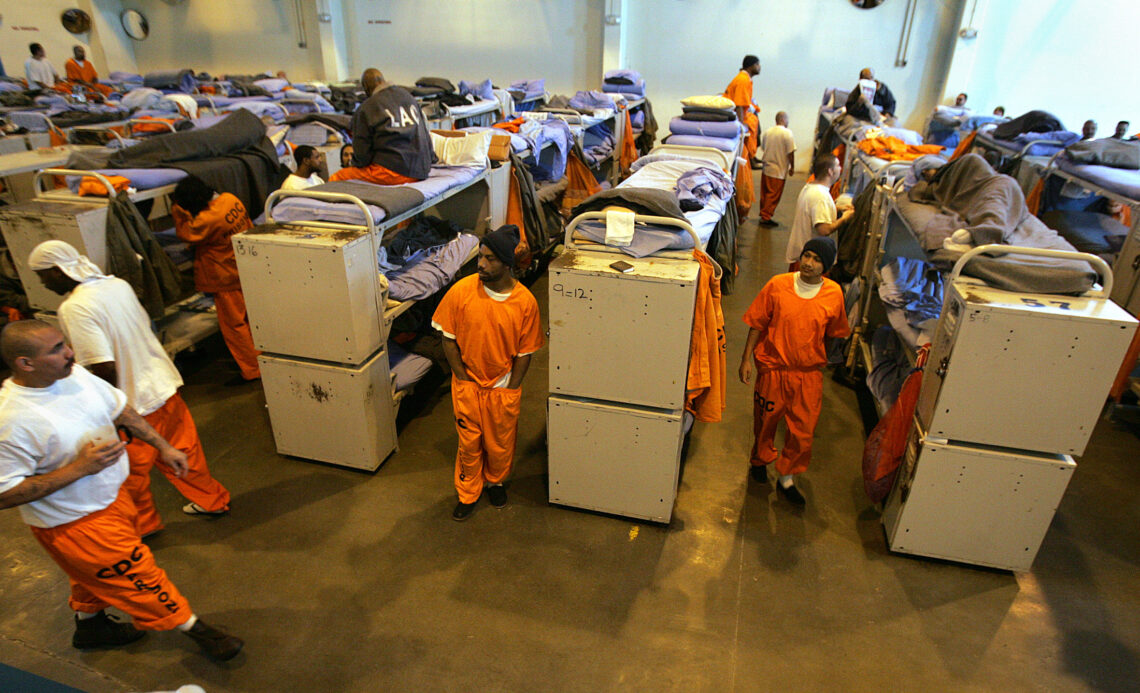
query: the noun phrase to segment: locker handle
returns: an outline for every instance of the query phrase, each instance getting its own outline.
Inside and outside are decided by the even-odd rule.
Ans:
[[[1098,291],[1091,289],[1083,294],[1090,297],[1106,298],[1110,295],[1113,287],[1113,274],[1107,263],[1098,256],[1087,253],[1055,250],[1051,249],[1022,247],[1000,244],[985,244],[971,249],[963,254],[956,262],[950,274],[949,282],[955,281],[966,264],[976,256],[986,253],[1000,255],[1012,254],[1037,256],[1082,261],[1089,263],[1098,273],[1101,279],[1102,289]]]

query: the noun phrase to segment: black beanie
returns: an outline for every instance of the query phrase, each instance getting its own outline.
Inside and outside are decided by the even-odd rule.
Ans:
[[[814,237],[805,243],[800,255],[802,256],[804,252],[810,251],[819,257],[823,264],[823,271],[826,272],[832,267],[835,261],[837,252],[835,243],[832,238],[825,236]]]
[[[758,57],[754,55],[746,55],[743,60],[742,65],[742,69],[747,69],[751,66],[760,62]]]
[[[507,224],[483,236],[480,244],[487,247],[500,261],[509,266],[513,266],[515,262],[515,251],[520,241],[518,226]]]

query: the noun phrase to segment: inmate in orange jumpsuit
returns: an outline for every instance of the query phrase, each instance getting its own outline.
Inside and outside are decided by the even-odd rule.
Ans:
[[[785,273],[772,278],[759,293],[744,315],[744,322],[761,333],[754,354],[757,370],[754,395],[754,431],[756,439],[751,455],[751,464],[755,466],[775,463],[780,476],[803,473],[810,461],[813,432],[821,410],[823,381],[821,369],[827,362],[824,337],[845,337],[850,333],[841,289],[837,283],[825,277],[817,295],[809,299],[802,298],[795,292],[795,273]],[[777,425],[786,418],[787,434],[782,452],[777,452],[774,443]]]
[[[509,474],[514,455],[521,391],[505,388],[515,357],[533,353],[543,346],[537,302],[526,287],[517,282],[506,300],[498,301],[489,295],[477,275],[470,275],[456,283],[444,297],[433,316],[433,325],[447,336],[454,338],[471,381],[452,379],[452,397],[459,440],[454,479],[460,502],[473,503],[479,499],[485,484],[500,484]]]
[[[73,57],[65,63],[65,71],[68,82],[86,82],[89,86],[87,88],[96,90],[104,96],[111,94],[113,90],[110,86],[99,84],[97,80],[97,74],[91,61],[86,59],[81,66]]]
[[[117,499],[109,506],[72,522],[48,528],[30,527],[34,536],[69,578],[71,589],[69,604],[73,610],[85,613],[97,613],[108,606],[116,607],[132,617],[136,627],[146,630],[170,630],[186,622],[192,614],[189,604],[155,561],[149,549],[140,539],[135,529],[135,509],[125,489],[120,489]]]
[[[155,506],[150,489],[150,470],[156,465],[182,495],[208,512],[221,512],[229,509],[230,492],[211,475],[192,416],[180,394],[174,393],[164,405],[144,418],[159,434],[173,446],[187,455],[187,473],[179,478],[171,467],[162,462],[160,453],[153,447],[137,439],[128,444],[127,451],[130,463],[130,473],[123,485],[137,511],[136,527],[141,537],[159,530],[164,526]]]
[[[220,331],[244,378],[250,380],[260,377],[257,359],[258,353],[253,342],[231,240],[232,235],[253,228],[244,206],[237,197],[229,193],[222,193],[211,200],[208,207],[194,217],[177,205],[171,205],[177,236],[191,245],[195,252],[194,268],[195,286],[198,291],[213,293]]]
[[[743,107],[745,111],[743,122],[749,130],[745,145],[747,157],[750,163],[755,157],[758,145],[759,131],[759,123],[757,115],[747,109],[752,105],[753,87],[751,75],[746,70],[741,70],[730,82],[723,95],[732,101],[738,107]]]

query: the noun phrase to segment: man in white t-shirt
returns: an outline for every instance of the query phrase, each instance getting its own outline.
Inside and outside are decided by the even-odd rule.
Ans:
[[[314,147],[307,145],[301,145],[295,149],[293,153],[296,164],[296,171],[287,176],[281,187],[282,190],[301,190],[325,183],[318,173],[322,165],[322,153]]]
[[[184,381],[150,328],[150,320],[127,281],[104,274],[75,248],[61,240],[41,242],[30,254],[28,263],[48,289],[66,297],[59,309],[60,322],[80,365],[127,393],[129,404],[165,439],[186,455],[189,468],[181,475],[163,462],[152,447],[138,442],[127,445],[131,473],[124,485],[137,509],[137,528],[142,537],[164,528],[150,490],[150,470],[156,465],[189,502],[183,509],[187,514],[218,515],[229,510],[230,493],[209,472],[193,419],[178,392]]]
[[[46,52],[40,43],[32,43],[28,45],[32,56],[25,61],[25,72],[29,89],[52,89],[58,79],[58,73],[52,65],[46,58]]]
[[[760,218],[758,223],[763,226],[775,227],[779,224],[771,219],[782,196],[786,178],[794,169],[794,153],[796,148],[793,135],[788,127],[788,115],[781,110],[775,117],[775,125],[764,132],[761,138],[761,146],[763,150],[760,198]]]
[[[121,487],[129,472],[125,446],[116,433],[118,428],[156,448],[167,466],[185,472],[186,455],[169,444],[128,405],[126,394],[74,364],[74,355],[58,329],[36,319],[9,323],[0,334],[0,356],[13,373],[0,388],[0,510],[16,506],[38,542],[67,575],[71,586],[69,605],[76,613],[72,646],[81,649],[123,646],[140,638],[143,630],[181,630],[197,642],[209,656],[223,661],[238,655],[243,641],[201,622],[135,531],[133,502]],[[110,605],[132,616],[134,625],[113,620],[103,610]]]
[[[796,271],[799,259],[805,243],[813,237],[822,236],[830,236],[852,216],[853,210],[846,206],[837,219],[837,209],[829,189],[839,177],[841,169],[838,158],[834,154],[827,153],[819,156],[813,164],[812,173],[814,180],[806,184],[797,199],[790,236],[787,246],[785,257],[790,267],[789,271]]]

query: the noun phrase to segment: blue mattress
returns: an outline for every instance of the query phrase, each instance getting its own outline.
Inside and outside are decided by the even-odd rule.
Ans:
[[[1077,177],[1084,179],[1116,194],[1135,200],[1140,201],[1140,171],[1116,168],[1100,165],[1074,163],[1063,157],[1058,157],[1057,162],[1060,169]]]
[[[107,176],[121,176],[130,180],[130,186],[140,191],[147,190],[177,183],[188,175],[184,170],[167,168],[134,169],[126,168],[124,169],[101,169],[94,172]],[[81,176],[67,176],[66,183],[73,192],[77,192]]]
[[[680,117],[674,117],[670,122],[669,126],[670,132],[676,135],[692,135],[736,139],[740,134],[740,124],[737,120],[721,122],[684,120]]]
[[[713,137],[697,135],[671,135],[666,138],[666,143],[670,144],[692,146],[709,147],[728,152],[737,152],[740,142],[739,138],[729,139],[721,137]]]
[[[1055,138],[1066,145],[1078,141],[1080,136],[1075,133],[1067,133],[1062,131],[1053,133],[1027,133],[1014,140],[997,139],[989,132],[979,132],[976,139],[979,143],[993,147],[1011,155],[1017,155],[1031,141],[1039,139],[1048,139]],[[1063,145],[1040,143],[1030,146],[1025,155],[1029,156],[1052,156],[1062,149]]]

